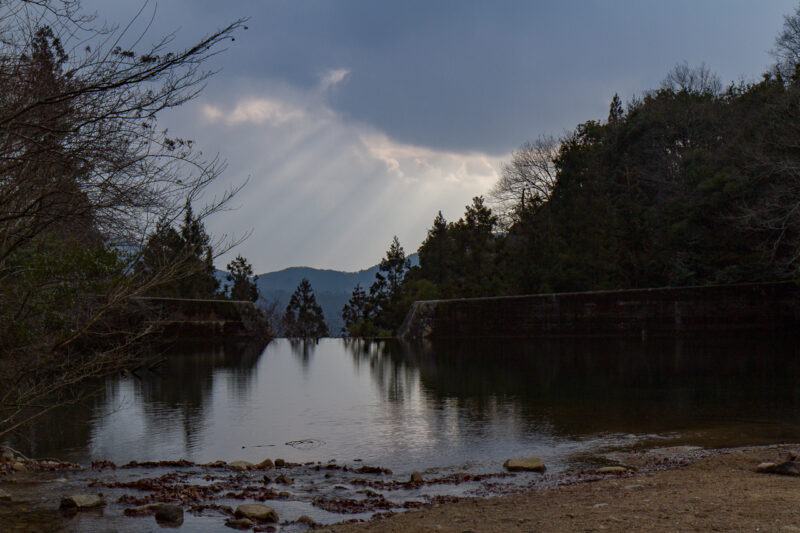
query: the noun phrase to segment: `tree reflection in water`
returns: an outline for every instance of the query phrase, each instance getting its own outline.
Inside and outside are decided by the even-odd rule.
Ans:
[[[390,466],[455,464],[461,461],[481,461],[485,465],[514,453],[544,453],[553,457],[625,441],[625,435],[678,433],[685,443],[725,446],[800,439],[800,385],[794,382],[800,370],[799,348],[790,343],[713,340],[653,340],[648,342],[615,340],[551,341],[462,341],[409,346],[398,342],[325,339],[315,342],[275,341],[263,355],[260,346],[184,346],[166,355],[164,364],[151,372],[108,380],[102,393],[85,404],[65,408],[9,440],[9,444],[34,456],[54,456],[86,461],[87,456],[130,459],[191,457],[261,460],[267,452],[298,461],[360,456]],[[308,450],[298,450],[284,443],[310,439],[327,444]]]
[[[134,397],[142,399],[136,402],[143,406],[145,434],[161,434],[167,427],[182,426],[182,432],[187,443],[193,442],[211,403],[215,373],[224,373],[226,389],[237,398],[245,402],[254,378],[253,370],[264,348],[258,344],[236,344],[183,343],[153,350],[153,358],[163,362],[149,370],[140,370],[120,378],[110,378],[103,383],[93,383],[86,386],[98,388],[99,392],[84,402],[66,406],[43,416],[38,422],[11,436],[5,443],[31,456],[38,457],[54,456],[70,458],[70,450],[78,451],[86,448],[98,423],[111,413],[128,407]]]
[[[576,340],[476,340],[409,345],[396,342],[348,341],[347,346],[357,367],[366,366],[388,402],[401,402],[408,397],[407,388],[416,386],[416,378],[431,410],[456,411],[469,419],[465,425],[478,431],[499,416],[516,418],[530,430],[547,428],[557,435],[572,437],[608,432],[629,433],[662,433],[666,431],[703,430],[715,425],[745,425],[756,442],[761,424],[766,441],[774,438],[776,432],[789,432],[800,438],[800,386],[794,378],[800,371],[800,348],[791,342],[735,339],[655,339],[648,342],[607,339]]]
[[[304,373],[307,373],[310,367],[312,357],[319,343],[319,339],[307,339],[291,338],[293,339],[288,339],[291,351],[299,359]]]

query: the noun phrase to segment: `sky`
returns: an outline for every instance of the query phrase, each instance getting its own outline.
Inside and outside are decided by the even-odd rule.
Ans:
[[[219,154],[227,163],[226,171],[208,191],[207,200],[236,184],[247,183],[229,205],[233,208],[207,219],[206,228],[213,236],[251,234],[241,245],[215,261],[220,269],[238,253],[247,258],[258,274],[297,265],[355,271],[378,263],[396,234],[408,254],[417,250],[438,211],[448,220],[457,220],[473,197],[487,194],[499,175],[501,165],[520,144],[544,134],[561,134],[586,120],[604,120],[615,92],[625,101],[657,87],[675,64],[706,65],[725,82],[758,79],[772,62],[770,52],[785,15],[797,9],[797,0],[610,0],[520,1],[228,0],[166,0],[143,2],[128,0],[88,0],[83,6],[110,23],[126,24],[142,10],[134,25],[152,20],[147,39],[175,33],[175,46],[187,45],[234,20],[247,17],[246,27],[207,66],[217,72],[197,98],[160,118],[174,135],[193,139],[206,155]]]

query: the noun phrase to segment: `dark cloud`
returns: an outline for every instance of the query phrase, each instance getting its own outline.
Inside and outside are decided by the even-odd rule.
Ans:
[[[785,14],[793,9],[795,1],[754,2],[740,0],[676,1],[637,0],[565,2],[506,1],[502,2],[406,0],[397,3],[365,0],[300,2],[294,1],[258,1],[174,0],[158,2],[157,31],[181,28],[180,37],[193,36],[241,16],[250,16],[249,27],[218,63],[226,76],[279,80],[305,89],[317,84],[322,73],[334,68],[348,68],[351,76],[330,93],[331,106],[350,118],[371,124],[401,141],[444,149],[505,152],[534,135],[573,127],[578,121],[603,117],[605,106],[615,91],[627,98],[657,84],[674,64],[686,60],[691,64],[705,62],[725,79],[757,76],[769,60],[767,52]],[[104,14],[115,12],[109,1],[94,4]]]
[[[364,0],[269,1],[163,0],[146,4],[141,20],[130,30],[133,38],[157,9],[149,40],[176,30],[176,44],[186,45],[239,17],[249,17],[248,27],[208,67],[219,70],[200,99],[165,117],[164,124],[197,141],[206,153],[221,153],[231,164],[218,187],[252,180],[237,201],[242,209],[208,221],[213,234],[239,233],[253,227],[253,237],[236,251],[249,257],[259,273],[298,264],[356,270],[377,263],[395,233],[410,252],[417,248],[438,209],[450,220],[458,218],[471,197],[486,193],[504,156],[522,142],[548,132],[558,133],[588,119],[604,119],[615,91],[625,99],[655,87],[678,62],[705,63],[725,80],[757,77],[770,62],[769,51],[784,14],[794,11],[796,0],[669,0],[504,1]],[[86,5],[111,22],[127,22],[143,4],[126,0],[90,0]],[[337,68],[348,71],[346,76],[324,88],[322,78]]]

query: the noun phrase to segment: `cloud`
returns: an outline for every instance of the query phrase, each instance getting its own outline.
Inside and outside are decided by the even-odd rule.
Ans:
[[[291,104],[277,99],[262,97],[254,97],[239,101],[231,110],[225,111],[220,106],[208,105],[203,106],[202,112],[206,119],[215,122],[223,121],[230,125],[246,123],[279,125],[300,119],[305,116],[305,112]]]
[[[320,86],[322,90],[326,90],[330,88],[344,80],[351,72],[349,69],[331,69],[322,74],[321,79]]]
[[[235,250],[249,259],[258,273],[299,265],[357,271],[377,263],[384,254],[393,235],[397,235],[409,254],[417,250],[438,210],[451,220],[458,218],[474,196],[485,194],[496,180],[502,158],[476,151],[458,152],[400,142],[372,126],[332,111],[319,87],[306,91],[278,85],[253,87],[229,86],[215,97],[208,97],[182,110],[197,123],[192,128],[199,146],[212,147],[226,159],[229,167],[221,181],[213,186],[221,188],[250,179],[246,188],[234,203],[240,206],[235,213],[223,213],[210,219],[206,228],[214,235],[239,234],[252,228],[253,236]],[[232,257],[222,256],[217,264],[224,265]],[[329,79],[345,78],[340,74]]]
[[[501,159],[478,152],[461,153],[452,151],[440,150],[394,141],[385,134],[374,131],[360,133],[359,138],[370,156],[384,163],[388,173],[410,182],[452,182],[481,187],[488,189],[498,179],[498,170]]]

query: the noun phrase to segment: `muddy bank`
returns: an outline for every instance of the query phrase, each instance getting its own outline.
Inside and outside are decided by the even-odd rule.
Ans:
[[[102,460],[85,467],[50,460],[32,461],[16,457],[0,459],[0,523],[3,531],[150,531],[165,526],[200,532],[234,530],[299,532],[314,529],[326,531],[450,531],[457,532],[638,530],[721,530],[800,531],[800,477],[755,473],[757,465],[766,461],[780,462],[788,452],[800,447],[785,445],[716,450],[682,447],[633,452],[617,450],[597,457],[599,466],[588,470],[550,473],[514,473],[505,471],[480,474],[461,473],[438,476],[425,472],[402,478],[379,466],[363,465],[360,461],[298,464],[275,459],[256,464],[240,461],[199,464],[184,460],[118,465]],[[79,509],[63,503],[71,495],[92,495],[91,507]],[[242,510],[255,511],[276,513],[269,520],[249,519]],[[164,523],[164,516],[171,516],[172,523]]]
[[[615,455],[632,466],[639,465],[641,472],[608,476],[600,480],[505,496],[464,501],[427,510],[408,512],[368,523],[340,525],[323,529],[327,533],[354,532],[386,533],[413,532],[456,533],[612,531],[728,531],[800,532],[800,477],[757,473],[757,465],[766,461],[781,463],[789,452],[797,450],[798,444],[708,451],[647,452]],[[657,467],[666,463],[672,466],[662,470]]]

